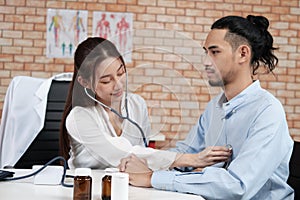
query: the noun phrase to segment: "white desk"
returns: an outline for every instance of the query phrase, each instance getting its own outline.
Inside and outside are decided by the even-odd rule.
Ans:
[[[0,182],[0,199],[7,200],[73,200],[73,188],[69,188],[58,185],[34,185],[31,177],[25,180],[13,181]],[[142,188],[130,186],[129,189],[129,200],[161,200],[159,199],[168,200],[203,200],[203,198],[199,196],[166,191],[156,190],[152,188]],[[93,200],[101,200],[101,180],[105,172],[99,170],[93,171],[92,170],[92,176],[93,180],[92,187]],[[15,176],[23,175],[24,174],[28,174],[28,170],[24,171],[25,170],[19,171],[17,169]],[[70,179],[65,181],[68,183],[73,181]]]

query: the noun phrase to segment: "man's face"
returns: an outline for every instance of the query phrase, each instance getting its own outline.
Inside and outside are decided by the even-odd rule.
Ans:
[[[207,37],[203,47],[206,53],[204,61],[205,71],[206,71],[209,83],[212,86],[218,86],[222,87],[231,82],[232,79],[234,78],[235,72],[234,53],[232,52],[232,48],[230,44],[224,40],[225,33],[226,35],[227,30],[223,29],[214,29],[210,31]]]

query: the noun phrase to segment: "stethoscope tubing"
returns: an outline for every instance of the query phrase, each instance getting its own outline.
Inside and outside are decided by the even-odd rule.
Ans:
[[[145,147],[148,147],[147,141],[144,132],[137,122],[136,122],[129,117],[128,106],[127,90],[127,86],[126,87],[125,100],[125,106],[126,116],[124,116],[116,111],[116,110],[110,107],[99,101],[91,95],[88,92],[87,88],[84,88],[84,90],[87,96],[102,106],[108,109],[115,114],[120,118],[126,120],[127,120],[131,123],[138,128],[141,134]],[[126,86],[127,84],[127,82],[126,80]]]

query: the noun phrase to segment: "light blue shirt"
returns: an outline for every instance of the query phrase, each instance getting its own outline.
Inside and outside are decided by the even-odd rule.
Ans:
[[[230,144],[233,148],[232,160],[227,171],[222,167],[223,163],[219,163],[213,166],[207,167],[201,172],[158,171],[154,172],[151,181],[153,187],[159,189],[189,193],[200,195],[207,199],[255,199],[259,200],[276,199],[294,199],[293,189],[286,183],[289,173],[289,162],[293,147],[293,142],[290,136],[287,124],[284,110],[281,104],[275,97],[265,90],[261,88],[259,80],[255,82],[227,103],[224,94],[221,94],[210,101],[206,109],[199,119],[198,123],[189,133],[185,140],[177,143],[176,148],[171,150],[179,152],[197,153],[206,147],[209,146]]]

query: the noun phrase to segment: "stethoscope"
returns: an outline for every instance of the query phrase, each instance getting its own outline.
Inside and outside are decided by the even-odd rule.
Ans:
[[[106,108],[115,114],[120,118],[126,120],[127,120],[139,129],[140,132],[143,140],[143,142],[146,148],[148,146],[146,138],[144,133],[142,129],[137,122],[136,122],[131,119],[130,120],[128,109],[128,100],[127,96],[128,92],[127,84],[128,86],[127,75],[127,71],[126,74],[126,84],[125,101],[125,106],[126,116],[124,116],[116,111],[116,110],[110,107],[99,101],[91,95],[89,93],[87,89],[88,88],[84,88],[84,90],[87,96],[102,106]]]

